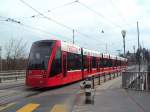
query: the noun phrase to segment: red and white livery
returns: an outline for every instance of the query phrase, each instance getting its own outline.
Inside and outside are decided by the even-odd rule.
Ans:
[[[29,57],[27,70],[26,77],[26,85],[32,87],[36,87],[40,88],[57,86],[66,84],[81,80],[90,75],[94,73],[112,73],[120,71],[127,66],[127,59],[112,55],[108,54],[104,54],[99,52],[90,50],[65,42],[58,40],[43,40],[35,42],[34,42],[31,48]]]

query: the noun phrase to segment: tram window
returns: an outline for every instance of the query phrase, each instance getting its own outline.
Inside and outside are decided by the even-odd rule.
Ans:
[[[118,59],[116,62],[116,66],[118,66],[119,62],[118,64]]]
[[[104,58],[103,61],[103,66],[106,67],[110,67],[111,63],[110,64],[110,59],[108,59]]]
[[[103,59],[103,66],[106,67],[108,66],[108,62],[107,59]]]
[[[115,65],[115,60],[113,58],[112,63],[113,68]]]
[[[118,65],[118,60],[116,60],[116,68]]]
[[[56,52],[55,58],[54,59],[52,63],[51,72],[50,76],[55,76],[57,74],[61,73],[62,69],[61,68],[61,50],[59,47]]]
[[[80,54],[76,54],[68,52],[67,55],[67,68],[68,72],[70,70],[76,70],[81,69],[81,55]]]
[[[121,66],[122,62],[123,61],[119,61],[119,66]]]
[[[110,59],[107,59],[107,67],[110,67]]]
[[[100,69],[99,64],[100,62],[99,57],[96,62],[96,67],[98,72]]]
[[[92,68],[96,68],[96,57],[92,57]]]
[[[87,69],[88,67],[88,60],[87,56],[83,56],[83,61],[84,69]]]
[[[103,66],[103,59],[101,58],[99,62],[99,65],[101,69]]]
[[[75,65],[75,69],[81,69],[81,55],[79,54],[74,54],[75,62],[74,60]]]
[[[109,67],[109,59],[106,59],[106,67]]]
[[[109,59],[109,67],[112,67],[113,61],[112,63],[112,59]]]
[[[120,66],[121,65],[121,61],[117,60],[116,62],[116,66]]]
[[[53,46],[55,43],[55,41],[49,41],[51,42],[47,41],[42,41],[44,42],[36,42],[32,45],[29,58],[28,69],[31,70],[46,70],[48,66],[49,57],[51,54],[53,47]]]
[[[123,63],[121,60],[119,65],[121,66]]]

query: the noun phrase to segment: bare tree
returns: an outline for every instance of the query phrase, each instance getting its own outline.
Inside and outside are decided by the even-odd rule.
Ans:
[[[6,68],[7,70],[18,69],[18,67],[21,68],[18,66],[22,66],[23,65],[18,65],[20,62],[21,61],[23,62],[24,59],[26,59],[26,53],[27,55],[26,51],[27,47],[27,42],[26,42],[22,39],[17,40],[13,39],[10,39],[6,45],[5,46],[5,50],[6,64]]]

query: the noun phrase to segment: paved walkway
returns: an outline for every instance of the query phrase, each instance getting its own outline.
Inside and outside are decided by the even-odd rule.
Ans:
[[[84,104],[84,94],[82,93],[81,92],[79,96],[78,94],[78,97],[75,103],[75,105],[72,112],[150,112],[150,93],[133,91],[127,91],[123,89],[121,89],[121,77],[114,79],[109,81],[98,87],[97,88],[96,90],[94,100],[95,98],[94,104]]]

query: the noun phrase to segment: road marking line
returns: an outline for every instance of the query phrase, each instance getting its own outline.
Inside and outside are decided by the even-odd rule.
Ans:
[[[12,106],[17,103],[10,103],[4,106],[2,106],[0,107],[0,111],[1,111],[10,107],[11,106]]]
[[[69,112],[67,110],[67,106],[64,104],[56,104],[52,109],[50,112]]]
[[[37,108],[37,106],[38,108],[40,104],[28,103],[30,104],[28,104],[24,106],[15,112],[31,112]]]

